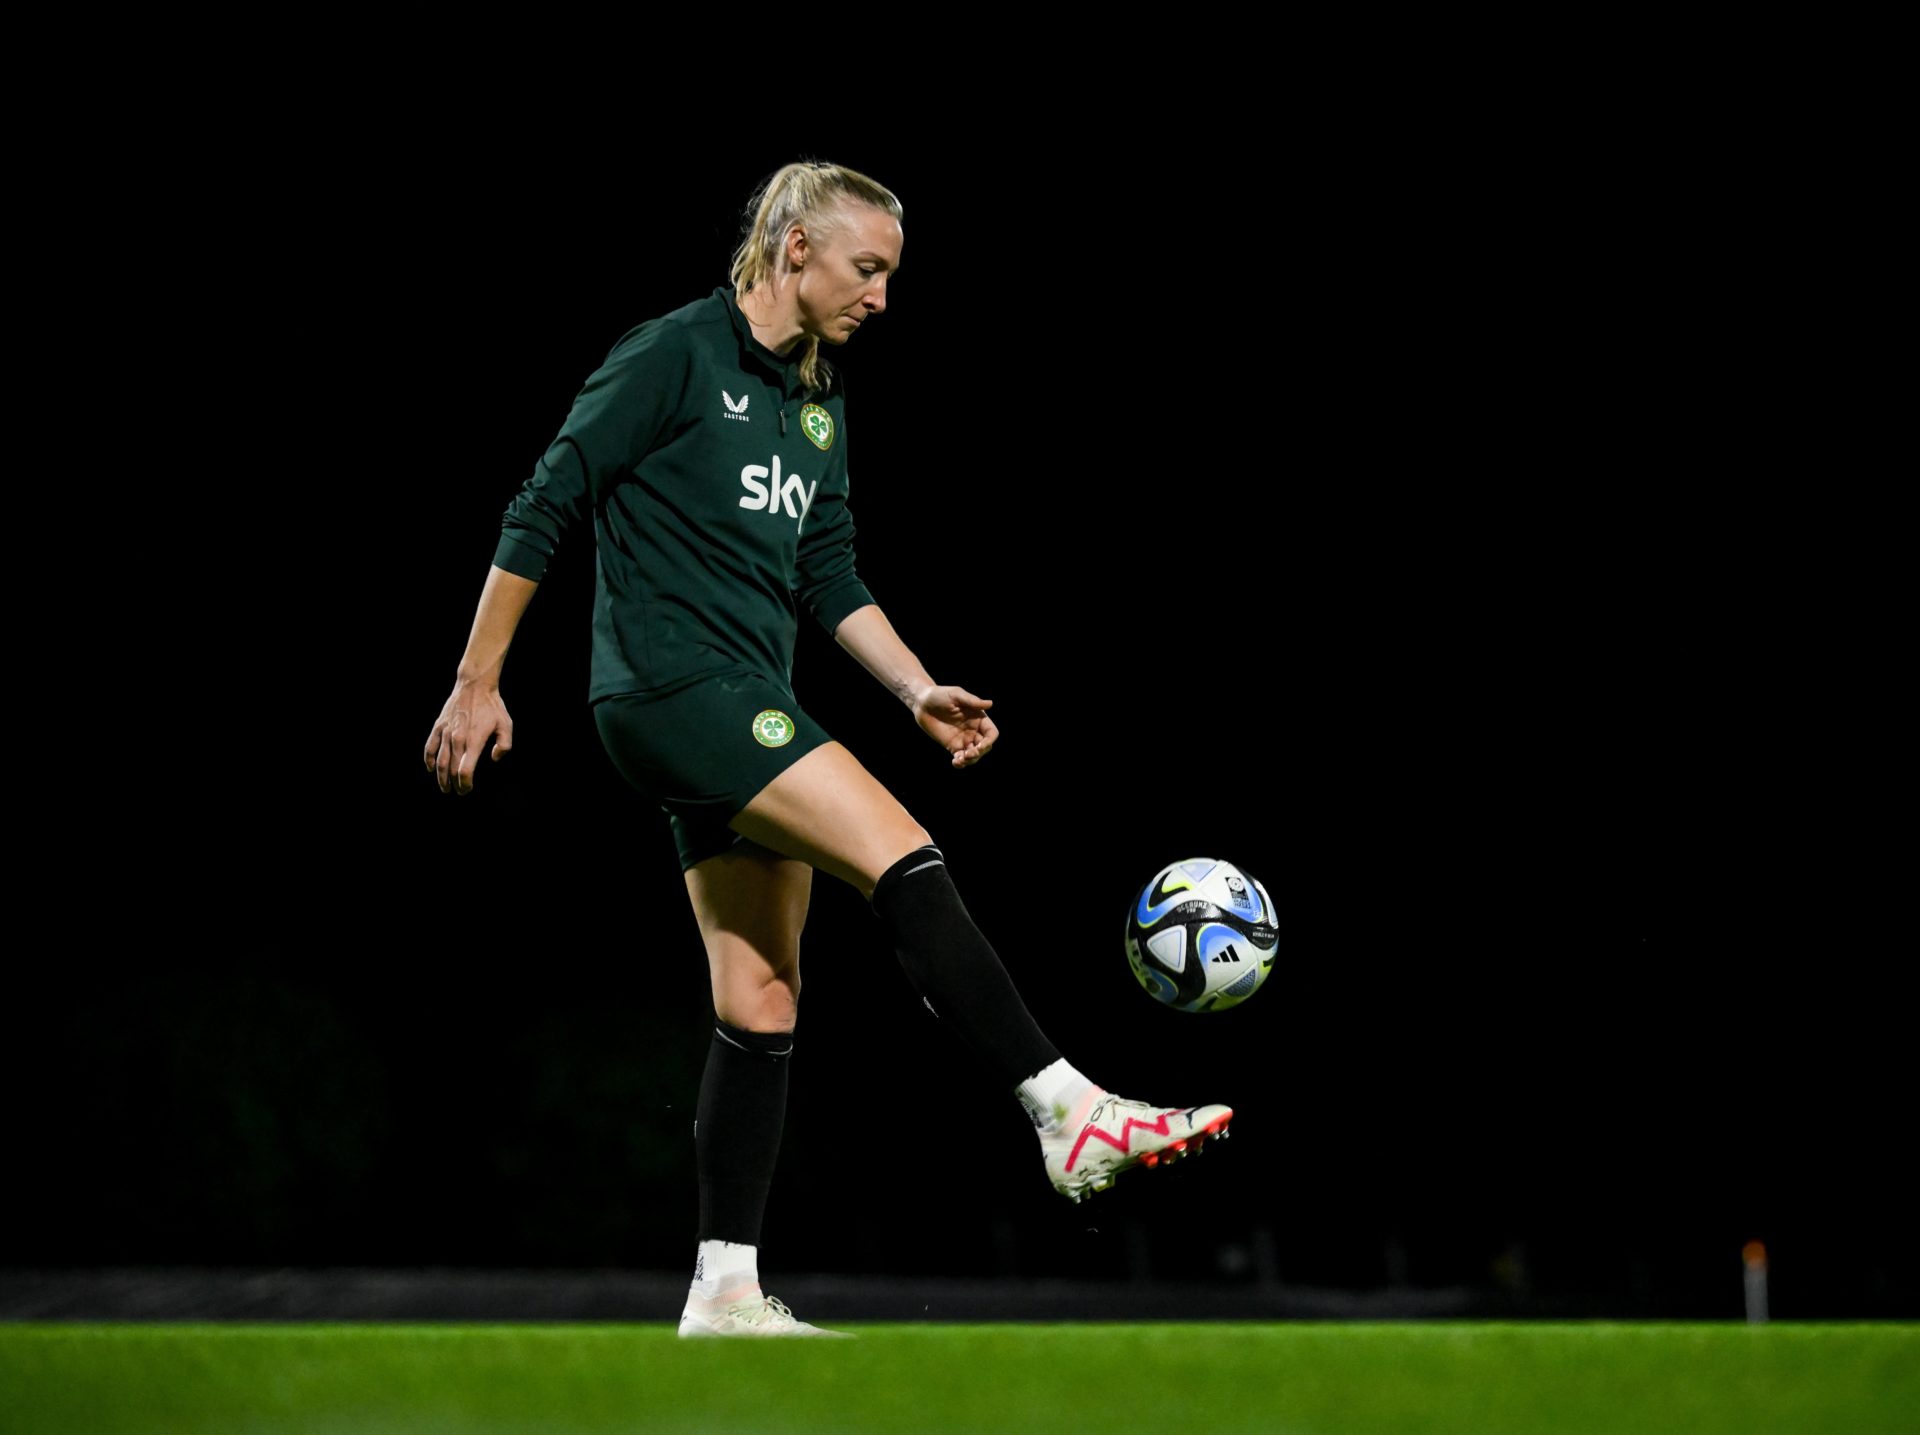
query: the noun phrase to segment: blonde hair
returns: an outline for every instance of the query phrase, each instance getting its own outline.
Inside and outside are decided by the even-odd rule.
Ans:
[[[771,282],[790,227],[796,223],[804,225],[810,240],[817,241],[844,233],[842,204],[865,204],[884,211],[897,220],[904,218],[901,203],[890,190],[864,174],[827,161],[802,160],[784,166],[765,179],[749,200],[744,213],[750,217],[745,235],[731,257],[730,276],[737,301],[759,284]],[[825,390],[832,384],[833,368],[821,354],[818,336],[802,334],[798,358],[800,378],[809,390]]]

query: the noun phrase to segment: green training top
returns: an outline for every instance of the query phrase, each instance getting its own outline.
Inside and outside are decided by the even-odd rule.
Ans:
[[[559,433],[506,511],[493,564],[530,580],[541,580],[561,538],[592,511],[597,573],[589,699],[653,690],[698,673],[740,663],[789,685],[800,604],[831,634],[845,616],[874,600],[855,572],[844,422],[844,380],[835,372],[825,393],[808,394],[793,362],[756,340],[729,285],[629,330],[585,383]]]

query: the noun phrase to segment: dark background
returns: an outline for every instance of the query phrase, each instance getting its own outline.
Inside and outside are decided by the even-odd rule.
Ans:
[[[516,746],[463,800],[438,794],[419,753],[451,685],[505,508],[610,346],[630,326],[721,284],[755,183],[790,158],[825,157],[871,173],[903,198],[906,242],[887,312],[843,347],[859,573],[934,677],[994,699],[1001,743],[981,766],[955,774],[898,703],[803,619],[795,691],[941,843],[960,891],[1050,1036],[1097,1082],[1154,1103],[1232,1103],[1236,1140],[1074,1208],[1050,1191],[1028,1123],[917,1001],[857,892],[816,877],[788,1121],[760,1259],[771,1289],[780,1271],[1472,1286],[1651,1314],[1738,1315],[1742,1243],[1768,1242],[1776,1317],[1920,1314],[1896,1160],[1909,1081],[1876,965],[1892,953],[1839,866],[1797,732],[1821,690],[1775,660],[1798,623],[1778,547],[1747,541],[1756,496],[1687,419],[1717,372],[1673,249],[1693,191],[1590,150],[1559,155],[1564,185],[1523,156],[1424,153],[1418,133],[1357,165],[1307,143],[1097,151],[1070,134],[1012,149],[874,144],[856,132],[630,157],[406,134],[328,154],[250,209],[219,337],[224,465],[242,481],[251,541],[191,565],[207,623],[182,643],[178,757],[122,796],[92,849],[130,871],[85,958],[54,954],[15,966],[5,1045],[17,1094],[2,1264],[691,1267],[696,1215],[691,1123],[711,1011],[704,960],[664,817],[613,772],[586,708],[592,538],[560,553],[517,634],[503,680]],[[1119,944],[1125,905],[1159,865],[1194,854],[1229,858],[1263,880],[1281,908],[1282,962],[1250,1004],[1207,1017],[1163,1010],[1134,985]]]

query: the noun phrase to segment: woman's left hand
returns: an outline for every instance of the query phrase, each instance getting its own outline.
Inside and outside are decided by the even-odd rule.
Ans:
[[[990,751],[998,736],[997,728],[985,709],[992,707],[992,701],[981,699],[962,688],[950,685],[932,685],[917,695],[914,705],[914,717],[925,732],[952,754],[952,767],[963,768],[977,762]]]

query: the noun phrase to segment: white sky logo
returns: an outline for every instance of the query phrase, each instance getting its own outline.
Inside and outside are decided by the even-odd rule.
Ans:
[[[784,510],[787,516],[803,520],[818,486],[818,478],[809,485],[798,474],[789,474],[782,478],[780,455],[774,454],[771,469],[761,465],[748,465],[741,470],[740,477],[749,494],[740,498],[739,507],[778,513]],[[798,509],[793,505],[796,494],[801,501]]]
[[[724,417],[744,422],[749,421],[745,411],[750,401],[751,394],[745,394],[736,402],[728,392],[722,389],[722,397],[728,411]]]

